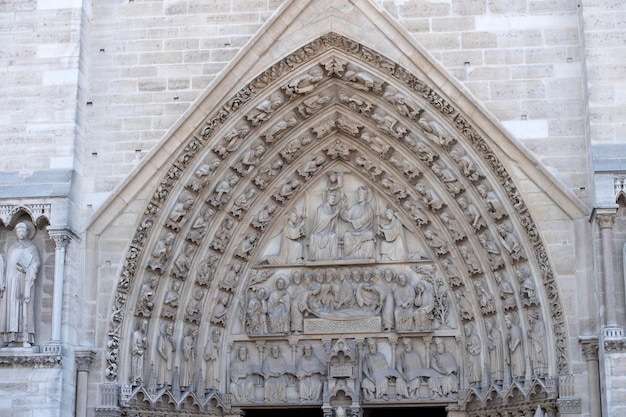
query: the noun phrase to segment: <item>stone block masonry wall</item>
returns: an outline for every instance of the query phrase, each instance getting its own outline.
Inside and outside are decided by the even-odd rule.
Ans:
[[[84,171],[81,209],[97,207],[164,135],[206,88],[209,84],[280,5],[280,1],[254,0],[211,1],[201,0],[115,1],[95,0],[93,11],[92,41],[88,52],[91,60],[90,87],[86,100],[92,104],[87,108],[89,122],[86,128],[86,139],[80,157]]]
[[[586,201],[590,198],[589,187],[585,116],[584,66],[579,23],[580,8],[577,1],[473,0],[409,0],[405,1],[380,1],[391,14],[414,35],[415,39],[423,46],[466,87],[477,100],[484,106],[553,173],[581,198]]]
[[[8,0],[0,2],[0,68],[3,92],[0,96],[0,142],[2,146],[0,166],[2,171],[0,183],[6,184],[12,180],[30,177],[35,171],[52,170],[71,170],[73,166],[73,155],[78,77],[79,40],[81,17],[81,0]]]

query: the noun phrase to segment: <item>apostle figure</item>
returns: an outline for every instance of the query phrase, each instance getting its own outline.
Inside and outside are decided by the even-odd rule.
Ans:
[[[517,316],[513,314],[505,314],[505,323],[508,329],[506,337],[506,341],[509,352],[508,361],[510,368],[511,377],[516,380],[525,378],[525,365],[524,354],[522,344],[522,340],[523,334],[521,328],[517,323]]]
[[[339,216],[338,197],[337,193],[332,190],[328,190],[324,193],[325,197],[325,202],[318,206],[316,214],[314,226],[310,237],[309,248],[310,260],[332,260],[338,258],[338,240],[336,230],[337,217]]]
[[[2,257],[0,256],[0,302],[0,331],[4,336],[4,341],[13,346],[30,347],[34,342],[35,331],[34,326],[34,313],[33,288],[41,262],[37,248],[29,238],[29,227],[26,223],[20,222],[15,227],[17,241],[10,246],[6,255],[6,269],[2,268]]]
[[[173,336],[173,331],[174,327],[172,323],[167,323],[161,327],[161,333],[158,338],[157,343],[157,351],[159,355],[158,357],[156,370],[157,384],[158,386],[165,387],[172,384],[172,371],[176,347]]]
[[[198,331],[197,327],[189,327],[181,342],[181,353],[182,355],[180,361],[180,387],[191,390],[193,389],[193,385],[197,363],[196,358],[196,350]]]
[[[345,205],[345,199],[342,203],[341,216],[344,221],[350,223],[351,227],[344,233],[343,240],[343,254],[345,259],[370,259],[374,258],[375,250],[375,235],[373,227],[375,214],[373,209],[369,202],[372,197],[371,191],[365,186],[359,186],[356,191],[356,202],[348,208]]]
[[[298,361],[296,367],[296,376],[298,380],[298,386],[299,396],[301,400],[319,400],[321,397],[324,381],[323,377],[326,372],[326,364],[321,361],[314,353],[310,343],[305,343],[302,356]]]
[[[404,227],[401,221],[397,216],[393,209],[387,208],[384,214],[384,220],[379,220],[378,225],[379,233],[382,235],[383,239],[380,244],[380,261],[403,261],[407,259],[408,255],[404,232]]]
[[[237,350],[237,354],[230,365],[230,393],[232,394],[234,402],[252,402],[254,399],[254,388],[259,379],[259,366],[253,363],[248,354],[248,347],[242,346]]]
[[[452,393],[458,392],[459,385],[458,378],[459,367],[457,362],[453,355],[446,348],[443,339],[436,337],[434,340],[435,347],[434,351],[431,355],[431,367],[441,375],[439,376],[430,378],[428,384],[433,396],[446,396]]]
[[[280,348],[275,342],[270,349],[270,355],[264,359],[262,370],[265,380],[265,400],[272,402],[281,402],[286,400],[287,387],[289,380],[289,374],[293,375],[294,373],[293,366],[288,365],[284,357],[281,353]]]
[[[396,363],[396,368],[406,383],[407,385],[407,392],[409,396],[414,398],[418,397],[420,385],[422,378],[421,378],[425,373],[422,360],[419,354],[414,349],[411,340],[406,337],[402,339],[402,352],[398,355]]]
[[[367,344],[368,348],[365,354],[363,366],[363,378],[361,385],[366,399],[387,399],[389,392],[389,379],[395,379],[396,394],[399,396],[408,397],[407,387],[404,380],[396,370],[389,367],[388,361],[382,353],[378,351],[377,342],[373,339],[368,339]]]
[[[136,321],[136,326],[131,338],[131,383],[136,385],[143,382],[143,365],[145,352],[148,347],[147,338],[148,321],[144,319]]]

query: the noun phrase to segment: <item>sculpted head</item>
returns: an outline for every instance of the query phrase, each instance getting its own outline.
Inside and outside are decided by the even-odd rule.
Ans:
[[[17,223],[14,230],[18,239],[18,240],[22,240],[27,239],[29,232],[29,228],[27,224],[23,222],[18,222],[20,223]]]

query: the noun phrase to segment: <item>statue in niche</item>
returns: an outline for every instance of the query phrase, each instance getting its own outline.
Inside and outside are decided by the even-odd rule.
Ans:
[[[208,226],[211,220],[215,213],[212,209],[207,206],[203,206],[199,215],[193,221],[189,232],[186,239],[194,243],[199,244],[205,236],[207,231]]]
[[[283,276],[278,276],[275,281],[275,287],[269,294],[267,305],[268,309],[269,327],[270,333],[289,333],[290,325],[289,317],[291,300],[287,290],[287,279]]]
[[[172,275],[178,278],[185,280],[188,274],[196,247],[196,246],[190,243],[186,243],[183,248],[183,252],[178,255],[175,260],[173,266],[172,271]]]
[[[132,334],[131,341],[131,374],[130,383],[137,386],[143,382],[144,368],[144,358],[145,352],[148,347],[147,335],[148,323],[146,319],[136,320],[135,329]]]
[[[307,235],[304,226],[304,219],[300,216],[298,214],[295,208],[289,211],[286,222],[282,230],[279,255],[270,261],[280,264],[299,264],[304,263],[304,245],[301,239]]]
[[[266,150],[265,145],[259,142],[255,144],[248,149],[244,152],[239,160],[232,168],[242,176],[245,176],[251,172],[257,166],[260,161]]]
[[[394,315],[395,321],[395,327],[396,331],[410,331],[414,330],[414,312],[415,292],[414,287],[410,284],[408,275],[404,272],[400,272],[397,277],[398,285],[394,293],[395,307]]]
[[[248,334],[253,335],[263,335],[268,333],[267,318],[268,313],[267,298],[268,297],[266,289],[263,287],[258,287],[255,291],[250,294],[250,296],[247,307],[247,326]]]
[[[433,249],[437,255],[443,255],[449,252],[448,245],[446,241],[435,233],[432,229],[428,229],[424,231],[424,236],[427,240],[428,245],[433,248]]]
[[[454,216],[446,211],[440,214],[440,218],[442,222],[446,227],[450,233],[451,236],[454,241],[459,241],[463,239],[466,235],[459,223]]]
[[[358,155],[355,159],[356,164],[362,167],[362,169],[372,180],[377,181],[379,176],[384,172],[380,169],[378,161],[368,159]]]
[[[476,164],[466,153],[462,146],[456,145],[451,149],[450,154],[451,159],[456,162],[465,177],[474,183],[484,176],[480,173]]]
[[[172,373],[175,351],[176,353],[176,346],[173,335],[174,329],[174,324],[166,322],[161,327],[159,336],[157,340],[157,351],[158,355],[156,363],[156,370],[157,386],[162,387],[166,387],[172,383]]]
[[[287,96],[291,98],[298,94],[303,95],[314,91],[318,83],[322,81],[324,76],[322,68],[315,66],[305,73],[297,76],[290,80],[283,89],[284,89]]]
[[[252,221],[252,226],[263,231],[273,216],[277,208],[276,204],[271,203],[264,206],[257,214]]]
[[[513,232],[513,225],[508,221],[504,221],[497,226],[498,232],[501,237],[501,240],[505,248],[514,260],[526,259],[519,237]]]
[[[395,307],[394,290],[391,285],[383,280],[383,272],[379,269],[375,269],[374,272],[372,291],[377,295],[382,322],[383,331],[391,331],[394,326],[394,317]]]
[[[280,120],[272,125],[264,134],[265,140],[268,144],[272,144],[280,133],[296,125],[298,121],[294,113],[291,112],[286,115]]]
[[[375,256],[375,251],[376,241],[373,226],[375,214],[373,208],[369,203],[372,198],[372,192],[367,186],[359,186],[355,192],[356,202],[348,208],[347,203],[343,198],[340,214],[342,219],[350,224],[351,228],[344,233],[343,240],[343,257],[346,259],[373,259]]]
[[[399,92],[387,88],[387,91],[383,95],[383,99],[395,106],[397,112],[407,117],[412,120],[416,121],[422,110],[418,105],[409,100],[407,96]]]
[[[527,314],[529,326],[528,334],[528,338],[531,349],[530,354],[530,358],[533,374],[539,376],[545,376],[548,372],[548,361],[546,349],[546,332],[544,323],[541,318],[541,314],[539,310],[529,310]]]
[[[470,385],[476,385],[480,383],[481,379],[481,363],[480,359],[481,347],[481,342],[473,322],[469,322],[464,325],[465,343],[468,355],[467,374],[468,381]]]
[[[244,139],[250,131],[249,125],[243,124],[239,127],[233,127],[230,132],[225,135],[221,140],[221,145],[219,145],[219,150],[215,150],[217,154],[223,157],[227,154],[234,152],[239,149]]]
[[[197,288],[193,293],[193,297],[189,301],[185,309],[185,320],[191,322],[199,323],[203,308],[204,290]]]
[[[284,161],[279,157],[275,157],[269,164],[259,168],[257,175],[254,177],[253,182],[259,189],[264,190],[269,184],[282,170],[284,166]]]
[[[364,98],[356,94],[350,95],[345,92],[339,93],[339,100],[345,104],[351,109],[364,114],[369,114],[374,108],[374,104],[368,101]]]
[[[249,259],[251,253],[255,247],[258,237],[258,233],[251,231],[249,231],[242,240],[239,246],[238,250],[235,255],[243,259]]]
[[[274,92],[270,97],[263,100],[259,103],[253,111],[246,115],[247,120],[251,122],[254,127],[265,121],[272,115],[272,113],[282,105],[284,101],[283,95],[279,92]]]
[[[495,280],[498,283],[498,287],[502,301],[504,309],[507,310],[515,307],[516,305],[514,288],[510,281],[506,280],[501,272],[497,271],[494,275]]]
[[[488,262],[492,271],[499,269],[504,266],[504,261],[499,247],[493,240],[489,232],[483,232],[478,235],[479,242],[480,242],[485,250],[487,257]]]
[[[235,351],[237,352],[230,365],[230,392],[233,396],[234,402],[254,402],[254,389],[260,378],[260,370],[258,365],[254,364],[249,355],[247,347],[241,346]]]
[[[495,317],[488,317],[485,322],[487,333],[487,347],[489,351],[489,373],[492,383],[497,384],[502,384],[504,377],[504,365],[505,363],[504,348],[502,340],[502,334],[497,325]]]
[[[395,181],[387,176],[380,181],[381,185],[387,190],[387,194],[389,194],[395,197],[397,201],[403,200],[408,196],[408,192],[406,187],[400,183]]]
[[[296,375],[300,400],[305,401],[316,401],[321,399],[322,392],[324,384],[324,377],[326,374],[327,365],[318,358],[313,351],[312,345],[308,342],[303,345],[302,355],[298,360],[296,366]]]
[[[443,339],[439,337],[433,338],[434,348],[432,351],[430,364],[432,369],[441,375],[435,377],[431,377],[428,382],[428,386],[432,393],[433,397],[445,397],[452,393],[457,393],[459,388],[458,376],[459,368],[458,364],[453,354],[446,349]]]
[[[367,132],[363,132],[360,137],[369,147],[371,149],[382,157],[384,158],[387,153],[391,148],[385,141],[385,140],[378,136],[374,134]]]
[[[219,158],[211,157],[207,157],[200,166],[196,169],[194,173],[194,178],[190,182],[187,187],[197,192],[204,188],[207,185],[216,169],[218,168],[221,162]]]
[[[177,232],[180,230],[180,224],[187,219],[187,215],[189,211],[195,200],[194,196],[188,191],[183,191],[179,196],[176,204],[172,208],[165,222],[165,226]]]
[[[481,182],[476,188],[487,210],[493,219],[499,220],[506,215],[506,209],[497,195],[487,184]]]
[[[423,279],[420,279],[415,288],[416,295],[414,303],[416,308],[414,314],[415,327],[419,330],[428,330],[434,328],[434,320],[435,298],[434,292],[431,284]]]
[[[176,310],[179,304],[180,295],[179,292],[182,285],[180,281],[176,280],[172,280],[170,285],[170,289],[166,293],[163,301],[164,307],[162,311],[161,316],[167,318],[174,318]]]
[[[458,286],[462,285],[461,273],[457,267],[454,263],[450,258],[445,258],[441,261],[446,275],[451,286]]]
[[[218,208],[227,203],[230,199],[232,190],[239,181],[239,177],[234,175],[227,177],[223,178],[216,186],[213,193],[207,201],[213,206]]]
[[[456,139],[450,137],[441,125],[435,120],[424,117],[418,119],[418,124],[431,140],[435,143],[445,148],[446,148],[455,143]]]
[[[314,283],[305,288],[301,289],[294,294],[290,307],[291,331],[297,334],[302,333],[304,326],[304,316],[313,312],[319,311],[320,307],[317,300],[321,290],[319,285]]]
[[[487,286],[486,280],[484,278],[479,280],[474,283],[479,304],[482,313],[487,314],[495,312],[495,305],[492,293]]]
[[[330,260],[337,259],[338,255],[338,239],[336,231],[337,218],[340,212],[338,195],[336,191],[326,190],[323,195],[324,201],[317,209],[313,228],[309,240],[309,256],[311,260]]]
[[[413,164],[409,161],[394,153],[389,160],[395,167],[402,171],[405,176],[412,180],[416,180],[422,173],[417,166]]]
[[[290,163],[297,158],[297,155],[302,148],[307,145],[312,141],[310,136],[303,136],[292,140],[288,142],[286,146],[280,151],[280,155],[284,158],[287,163]]]
[[[536,293],[536,287],[534,279],[530,271],[528,264],[522,264],[517,266],[515,270],[518,281],[520,285],[520,296],[522,303],[526,306],[535,305],[539,303],[539,300]]]
[[[377,344],[374,339],[368,339],[363,364],[363,378],[361,382],[361,386],[365,398],[369,400],[376,399],[387,399],[389,394],[389,380],[395,380],[396,396],[408,398],[408,393],[406,383],[397,370],[390,368],[387,360],[383,354],[379,352]]]
[[[508,355],[507,362],[510,367],[511,378],[520,380],[524,378],[525,372],[525,367],[524,354],[522,344],[522,332],[521,328],[518,324],[518,318],[516,313],[507,313],[504,318],[507,329],[506,342],[509,353]]]
[[[154,302],[155,292],[158,285],[158,276],[152,275],[141,286],[138,298],[137,305],[137,314],[146,317],[150,317],[154,306]]]
[[[301,104],[297,106],[298,111],[303,118],[306,118],[312,115],[321,109],[324,105],[330,101],[330,96],[319,94],[317,94],[310,97],[304,99]]]
[[[189,327],[186,332],[186,333],[181,342],[180,375],[180,387],[192,391],[196,367],[196,350],[198,331],[197,327]]]
[[[241,262],[237,260],[234,260],[229,269],[226,273],[220,285],[221,288],[232,292],[234,291],[239,281],[241,270],[243,266]]]
[[[467,219],[475,230],[479,230],[487,226],[480,213],[479,209],[473,204],[469,198],[464,195],[457,198],[457,203],[464,213]]]
[[[220,345],[221,332],[219,328],[213,327],[210,331],[210,337],[207,341],[204,351],[204,359],[206,366],[204,387],[208,390],[216,390],[219,386],[219,371],[218,364]]]
[[[360,71],[351,67],[350,69],[347,69],[344,75],[347,81],[349,81],[351,86],[356,89],[364,91],[371,91],[379,93],[382,91],[385,83],[381,80],[375,77],[371,74],[365,71]]]
[[[222,223],[216,232],[213,239],[211,243],[211,247],[216,250],[223,253],[227,246],[230,239],[232,230],[234,226],[234,221],[229,217],[225,217],[222,222]]]
[[[409,212],[410,217],[414,222],[420,226],[428,223],[428,220],[422,208],[417,205],[412,199],[408,198],[402,204]]]
[[[434,212],[443,208],[444,204],[443,201],[433,188],[426,185],[424,183],[418,182],[414,187],[416,191],[420,194],[422,202],[427,206]]]
[[[472,275],[478,274],[482,272],[482,268],[480,264],[480,261],[473,250],[467,245],[459,245],[459,251],[464,259],[469,273]]]
[[[161,274],[164,272],[167,263],[175,237],[174,233],[168,232],[160,239],[157,242],[151,253],[151,256],[153,259],[149,265],[149,269],[156,273]]]
[[[463,185],[459,182],[457,177],[454,174],[443,162],[439,161],[440,162],[435,162],[431,165],[431,169],[436,176],[441,180],[443,184],[450,193],[455,196],[462,192],[464,189]]]
[[[287,200],[298,190],[302,183],[298,178],[293,178],[293,179],[286,181],[278,190],[272,197],[277,201],[283,203]]]
[[[470,301],[465,292],[464,288],[460,288],[455,291],[455,296],[457,300],[457,304],[459,311],[461,317],[466,320],[470,320],[473,319],[472,306]]]
[[[327,162],[326,158],[322,155],[316,155],[310,160],[303,164],[301,167],[297,169],[298,174],[305,179],[309,179],[317,172],[321,169],[322,165]]]
[[[225,293],[221,293],[217,298],[217,302],[215,306],[211,320],[212,323],[217,324],[225,325],[226,323],[228,311],[228,305],[230,301],[230,296]]]
[[[397,355],[396,362],[396,368],[407,386],[407,393],[409,398],[417,398],[419,395],[419,390],[422,380],[422,376],[426,375],[423,362],[418,352],[414,350],[411,339],[406,337],[401,339],[402,348],[401,352]]]
[[[248,187],[245,191],[238,195],[235,199],[231,208],[229,212],[231,214],[239,219],[241,219],[245,213],[249,210],[257,194],[257,190],[252,187]]]
[[[265,400],[271,402],[281,402],[286,400],[286,393],[290,375],[295,377],[295,371],[294,367],[288,364],[282,353],[278,344],[275,343],[270,346],[270,353],[263,361],[262,371],[265,381],[264,389],[265,395]]]
[[[197,284],[208,288],[214,277],[217,265],[221,257],[215,253],[210,252],[209,257],[201,262],[198,267],[196,281]]]
[[[433,164],[434,160],[438,158],[438,154],[437,154],[432,147],[425,142],[421,140],[415,140],[409,136],[406,136],[404,139],[405,143],[412,147],[415,153],[420,160],[428,165]]]
[[[335,292],[335,301],[334,310],[351,309],[356,303],[355,293],[355,289],[349,275],[349,271],[341,268],[338,272],[338,281],[337,289]]]

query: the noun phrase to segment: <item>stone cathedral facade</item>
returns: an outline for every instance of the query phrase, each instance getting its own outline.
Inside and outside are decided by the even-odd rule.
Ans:
[[[147,0],[31,0],[0,3],[3,84],[0,174],[0,414],[15,416],[262,416],[292,413],[329,417],[359,417],[387,413],[459,417],[532,416],[618,416],[626,412],[625,184],[626,7],[618,1],[492,0],[323,0],[265,1]]]

